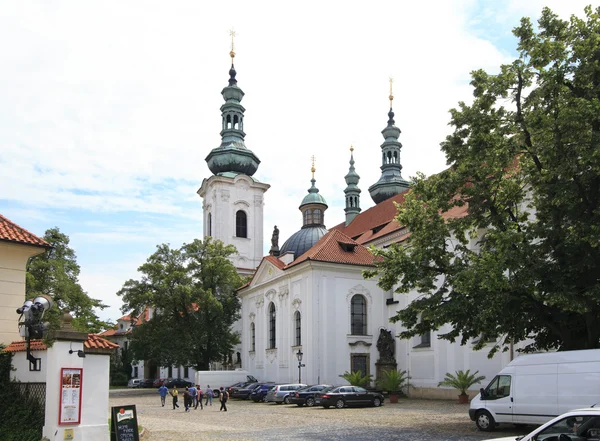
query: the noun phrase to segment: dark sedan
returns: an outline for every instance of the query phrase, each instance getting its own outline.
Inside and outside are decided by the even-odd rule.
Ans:
[[[324,393],[329,390],[334,386],[321,384],[322,385],[314,385],[310,386],[297,390],[294,394],[290,395],[289,400],[290,404],[296,404],[300,407],[304,405],[311,407],[315,405],[315,395]]]
[[[262,384],[255,389],[251,392],[250,397],[254,402],[266,402],[266,397],[268,392],[271,388],[275,387],[275,384]]]
[[[245,400],[245,399],[249,399],[252,392],[264,384],[268,384],[271,387],[275,385],[272,383],[252,383],[245,386],[234,391],[232,396],[235,398],[239,398]]]
[[[167,388],[178,387],[189,387],[193,384],[192,383],[186,380],[180,378],[176,378],[176,379],[169,380],[164,383],[164,384]]]
[[[339,386],[320,394],[316,397],[315,404],[323,406],[326,409],[333,406],[339,409],[346,407],[372,406],[377,407],[381,406],[383,404],[384,398],[382,394],[375,392],[371,392],[361,387],[355,386]]]

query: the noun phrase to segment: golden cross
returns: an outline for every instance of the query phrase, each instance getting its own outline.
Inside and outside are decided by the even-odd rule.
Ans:
[[[390,108],[392,108],[392,103],[393,99],[394,99],[392,90],[393,78],[391,77],[389,78],[390,88],[390,93],[389,97],[390,103]]]
[[[234,46],[234,37],[236,36],[236,32],[232,29],[229,30],[229,33],[231,37],[231,48],[230,55],[232,59],[232,64],[233,62],[233,58],[235,57]]]
[[[315,167],[315,157],[313,154],[311,158],[312,160],[312,165],[311,169],[312,175],[312,179],[314,179],[314,174],[316,170]]]

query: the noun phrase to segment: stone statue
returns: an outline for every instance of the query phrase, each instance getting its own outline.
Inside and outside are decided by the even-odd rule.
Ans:
[[[377,348],[380,354],[380,361],[394,361],[395,345],[394,338],[391,332],[385,329],[381,329],[379,337],[377,343]]]
[[[280,255],[279,254],[279,248],[278,244],[279,236],[279,230],[275,224],[271,240],[272,245],[270,250],[270,254],[276,256]]]

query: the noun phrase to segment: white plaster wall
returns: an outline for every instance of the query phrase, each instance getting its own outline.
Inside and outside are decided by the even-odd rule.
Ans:
[[[239,175],[234,178],[229,178],[218,176],[212,176],[203,182],[202,186],[198,192],[203,199],[203,225],[204,236],[210,235],[214,238],[236,246],[239,255],[232,259],[236,267],[246,269],[255,269],[259,265],[264,253],[263,226],[264,193],[271,187],[267,184],[260,183],[245,175]],[[238,210],[246,211],[248,238],[235,237],[235,217]],[[208,214],[212,212],[212,230],[209,235]]]
[[[19,314],[16,313],[16,309],[23,305],[25,298],[25,284],[26,266],[28,258],[43,252],[43,248],[25,245],[4,242],[0,242],[0,343],[7,345],[14,341],[21,340],[18,328],[18,324]]]
[[[33,356],[41,359],[41,371],[29,371],[29,362],[26,357],[26,352],[19,352],[13,353],[12,364],[14,369],[11,373],[11,378],[17,381],[24,382],[39,382],[43,383],[46,382],[46,373],[47,351],[32,351]]]

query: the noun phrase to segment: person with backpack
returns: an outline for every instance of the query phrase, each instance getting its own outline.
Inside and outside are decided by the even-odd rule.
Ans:
[[[220,398],[221,404],[220,411],[222,410],[227,411],[226,403],[227,403],[229,396],[228,392],[221,386],[220,389]]]

